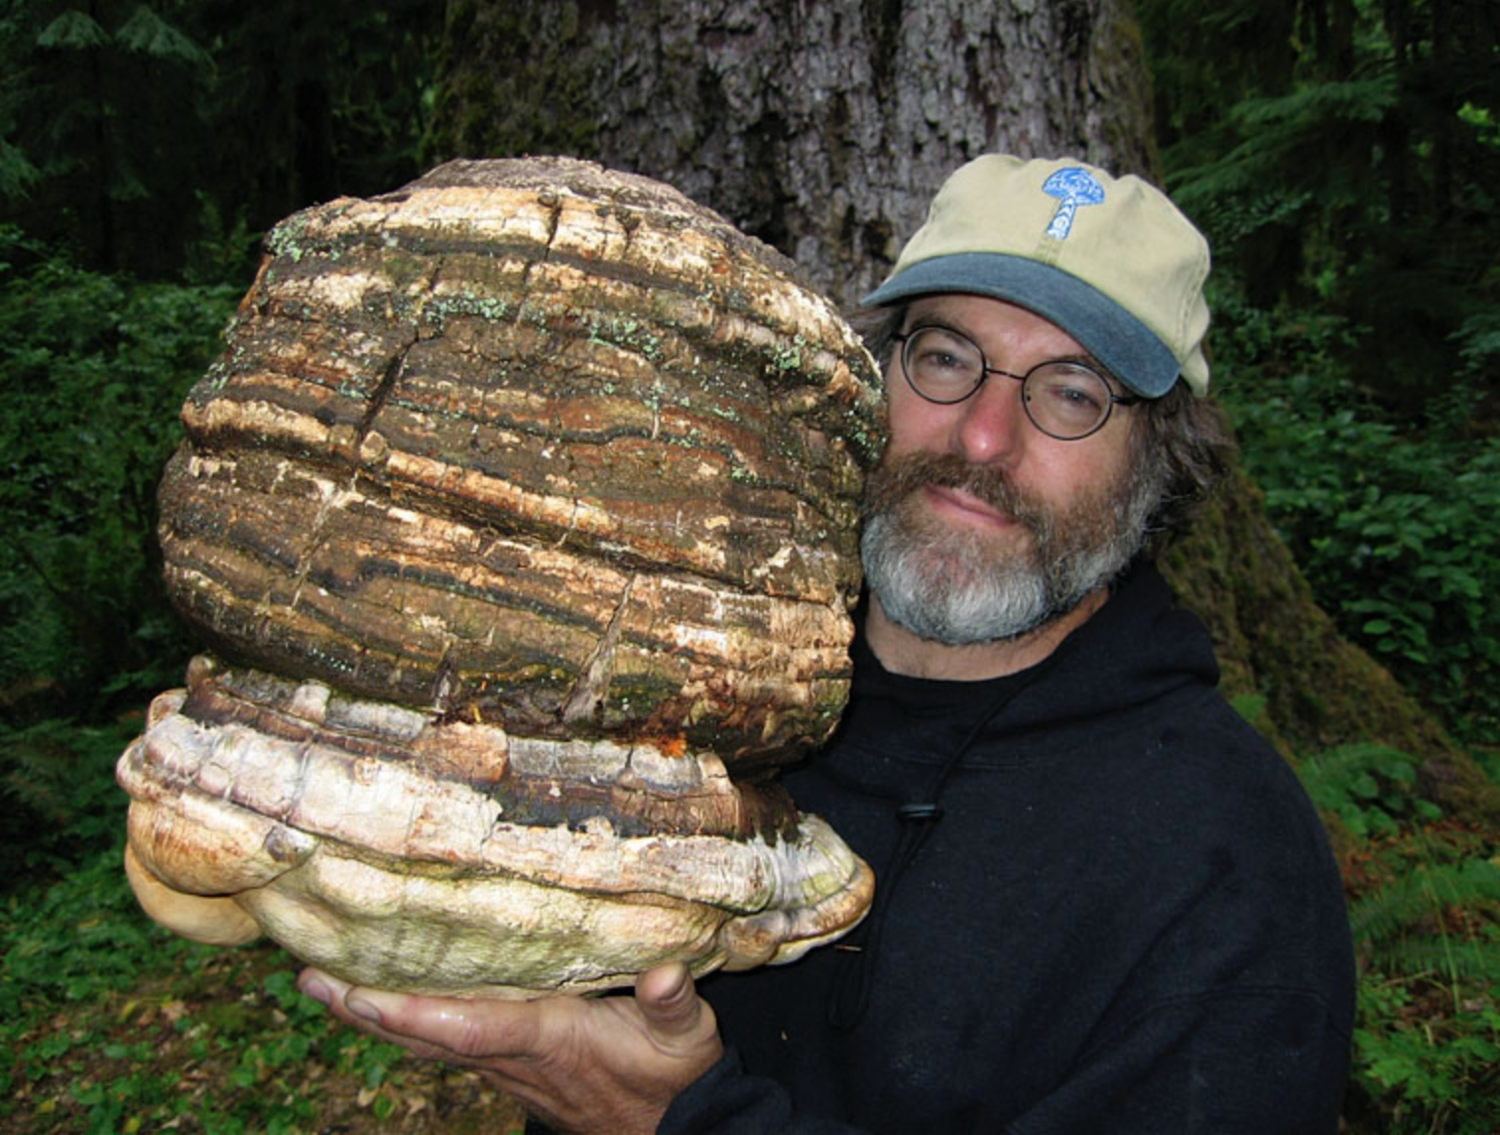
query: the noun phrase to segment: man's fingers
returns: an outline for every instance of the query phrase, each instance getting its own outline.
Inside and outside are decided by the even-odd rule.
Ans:
[[[593,998],[551,996],[528,1002],[475,1000],[409,995],[350,985],[311,967],[300,974],[299,987],[343,1021],[375,1037],[398,1043],[420,1056],[476,1068],[492,1083],[519,1099],[556,1129],[618,1132],[653,1131],[673,1096],[717,1061],[724,1051],[711,1008],[699,998],[687,967],[669,964],[640,976],[634,994]]]
[[[300,972],[297,979],[297,986],[302,993],[326,1007],[331,1005],[335,995],[335,987],[342,984],[332,977],[313,967],[307,967]],[[341,993],[337,995],[341,998]]]
[[[636,983],[635,998],[648,1030],[657,1043],[665,1047],[701,1042],[705,1035],[714,1033],[716,1028],[710,1008],[697,996],[695,985],[687,967],[678,962],[657,967],[641,975]]]
[[[462,1001],[446,998],[429,998],[352,986],[317,970],[308,968],[298,980],[303,992],[328,1006],[340,1018],[360,1029],[407,1045],[421,1055],[461,1061],[506,1058],[532,1052],[538,1041],[538,1016],[535,1005],[523,1002],[485,1001]]]

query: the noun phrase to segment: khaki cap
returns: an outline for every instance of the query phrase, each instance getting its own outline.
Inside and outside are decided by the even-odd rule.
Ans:
[[[934,198],[926,221],[904,248],[890,277],[862,302],[868,307],[934,293],[957,292],[994,296],[1026,308],[1063,328],[1131,390],[1150,399],[1164,395],[1181,376],[1198,396],[1208,392],[1209,367],[1202,347],[1210,316],[1202,290],[1211,263],[1206,239],[1162,192],[1134,175],[1117,178],[1073,158],[1025,160],[1007,155],[986,155],[956,170]]]

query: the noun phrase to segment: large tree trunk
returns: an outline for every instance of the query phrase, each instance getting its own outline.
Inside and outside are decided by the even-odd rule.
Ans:
[[[1137,29],[1116,0],[1062,0],[1046,4],[984,0],[650,0],[629,5],[599,0],[452,0],[449,5],[449,66],[434,134],[441,157],[562,151],[664,179],[793,257],[819,286],[847,306],[882,278],[943,178],[964,161],[992,149],[1034,155],[1065,150],[1105,166],[1147,173],[1152,166],[1145,71]]]
[[[1138,29],[1122,0],[637,0],[449,0],[447,64],[433,135],[434,157],[567,153],[666,180],[793,257],[815,283],[846,307],[882,278],[945,176],[969,157],[996,150],[1028,155],[1069,153],[1121,172],[1155,173],[1147,81]],[[1376,739],[1407,748],[1423,759],[1430,795],[1456,810],[1500,814],[1498,795],[1435,723],[1369,657],[1340,640],[1264,517],[1258,492],[1238,474],[1198,533],[1170,555],[1166,568],[1183,598],[1210,622],[1224,667],[1226,692],[1243,705],[1264,705],[1256,723],[1292,756],[1351,740]]]

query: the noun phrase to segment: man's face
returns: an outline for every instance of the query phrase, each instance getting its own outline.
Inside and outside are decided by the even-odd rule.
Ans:
[[[897,349],[886,372],[891,418],[888,451],[867,486],[863,551],[867,578],[887,617],[923,638],[956,645],[1017,637],[1065,613],[1112,578],[1140,548],[1145,520],[1161,494],[1155,485],[1140,485],[1131,464],[1132,412],[1117,407],[1102,430],[1082,440],[1061,441],[1044,434],[1027,419],[1019,381],[991,374],[976,394],[958,404],[940,405],[921,398],[905,379]],[[912,303],[904,331],[935,324],[962,332],[981,348],[989,366],[1022,375],[1041,363],[1061,359],[1094,363],[1076,340],[1049,321],[1004,301],[969,295],[939,295]]]

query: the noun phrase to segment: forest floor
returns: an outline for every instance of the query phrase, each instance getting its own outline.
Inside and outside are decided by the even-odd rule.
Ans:
[[[0,1132],[33,1135],[57,1132],[376,1132],[514,1135],[524,1128],[524,1112],[472,1072],[427,1063],[353,1033],[294,991],[295,960],[268,944],[201,953],[190,971],[150,975],[133,988],[68,1005],[18,1039],[17,1048],[51,1055],[46,1065],[16,1079],[8,1102],[0,1111]]]

